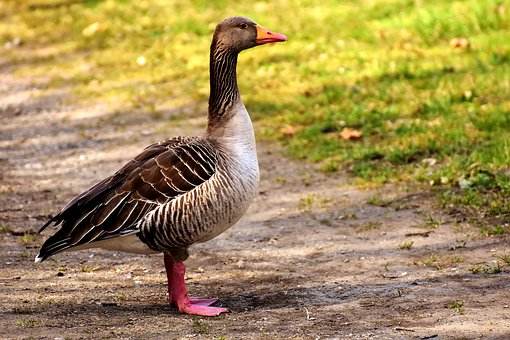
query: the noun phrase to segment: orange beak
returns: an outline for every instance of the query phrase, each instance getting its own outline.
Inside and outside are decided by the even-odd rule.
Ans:
[[[287,37],[283,34],[274,32],[272,32],[261,26],[257,25],[256,26],[257,33],[256,40],[257,45],[260,45],[269,43],[287,41]]]

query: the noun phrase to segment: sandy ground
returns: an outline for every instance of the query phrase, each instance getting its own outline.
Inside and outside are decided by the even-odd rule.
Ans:
[[[72,197],[111,172],[150,143],[174,135],[199,133],[205,124],[204,117],[192,107],[166,111],[158,118],[139,112],[113,111],[104,106],[78,107],[69,104],[70,95],[64,91],[47,91],[44,82],[14,78],[5,64],[0,71],[0,338],[111,338],[134,339],[160,338],[237,339],[456,339],[491,338],[510,339],[510,270],[504,266],[498,274],[488,274],[508,247],[508,238],[481,238],[478,230],[441,213],[424,193],[406,192],[397,186],[365,191],[355,187],[347,175],[324,176],[311,166],[285,159],[277,146],[263,143],[258,146],[262,180],[259,195],[245,217],[234,227],[213,241],[193,247],[188,264],[188,283],[192,295],[216,297],[233,312],[217,318],[204,318],[180,315],[166,303],[165,275],[161,255],[141,256],[96,250],[60,254],[37,266],[32,261],[45,236],[32,233],[53,213]],[[171,118],[180,115],[188,118],[177,120]]]

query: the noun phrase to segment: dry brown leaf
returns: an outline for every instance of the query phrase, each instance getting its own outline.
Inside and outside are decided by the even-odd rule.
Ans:
[[[295,135],[299,130],[299,128],[291,125],[286,125],[286,126],[280,129],[280,133],[284,136],[287,137],[291,137]]]
[[[465,49],[471,48],[470,47],[470,41],[466,38],[461,37],[457,37],[450,40],[450,46],[454,48]]]
[[[361,138],[362,136],[362,132],[358,130],[346,127],[345,129],[344,127],[340,133],[340,137],[345,140],[356,140]]]
[[[501,4],[496,7],[496,13],[501,17],[503,17],[505,15],[506,9],[504,5],[502,4]]]

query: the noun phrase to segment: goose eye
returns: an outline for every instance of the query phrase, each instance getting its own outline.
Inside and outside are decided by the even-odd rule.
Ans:
[[[238,26],[242,29],[247,29],[248,27],[249,26],[245,23],[243,23]]]

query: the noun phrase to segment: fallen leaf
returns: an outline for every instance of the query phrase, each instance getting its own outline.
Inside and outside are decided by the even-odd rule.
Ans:
[[[450,40],[450,46],[454,48],[465,49],[466,49],[470,48],[470,41],[466,38],[461,37],[457,37]]]
[[[287,137],[291,137],[295,135],[299,130],[299,128],[291,125],[286,125],[286,126],[280,129],[280,133],[284,136]]]
[[[85,27],[82,31],[82,35],[88,37],[92,36],[93,35],[97,32],[100,27],[100,26],[99,22],[95,22]]]
[[[504,5],[503,4],[499,4],[496,8],[496,13],[501,17],[503,17],[505,14],[506,10]]]
[[[422,160],[422,164],[423,163],[429,166],[433,166],[437,163],[437,159],[433,158],[426,158]]]
[[[340,137],[345,140],[356,140],[361,138],[362,136],[362,132],[358,130],[346,127],[345,129],[344,127],[340,133]]]
[[[461,189],[467,189],[472,186],[472,181],[469,180],[463,177],[462,177],[458,179],[458,184]]]
[[[473,98],[473,92],[470,90],[466,90],[463,95],[464,99],[469,101],[470,100]]]
[[[145,62],[147,62],[145,57],[143,56],[139,56],[138,58],[137,56],[136,62],[138,65],[143,66],[147,63]]]

